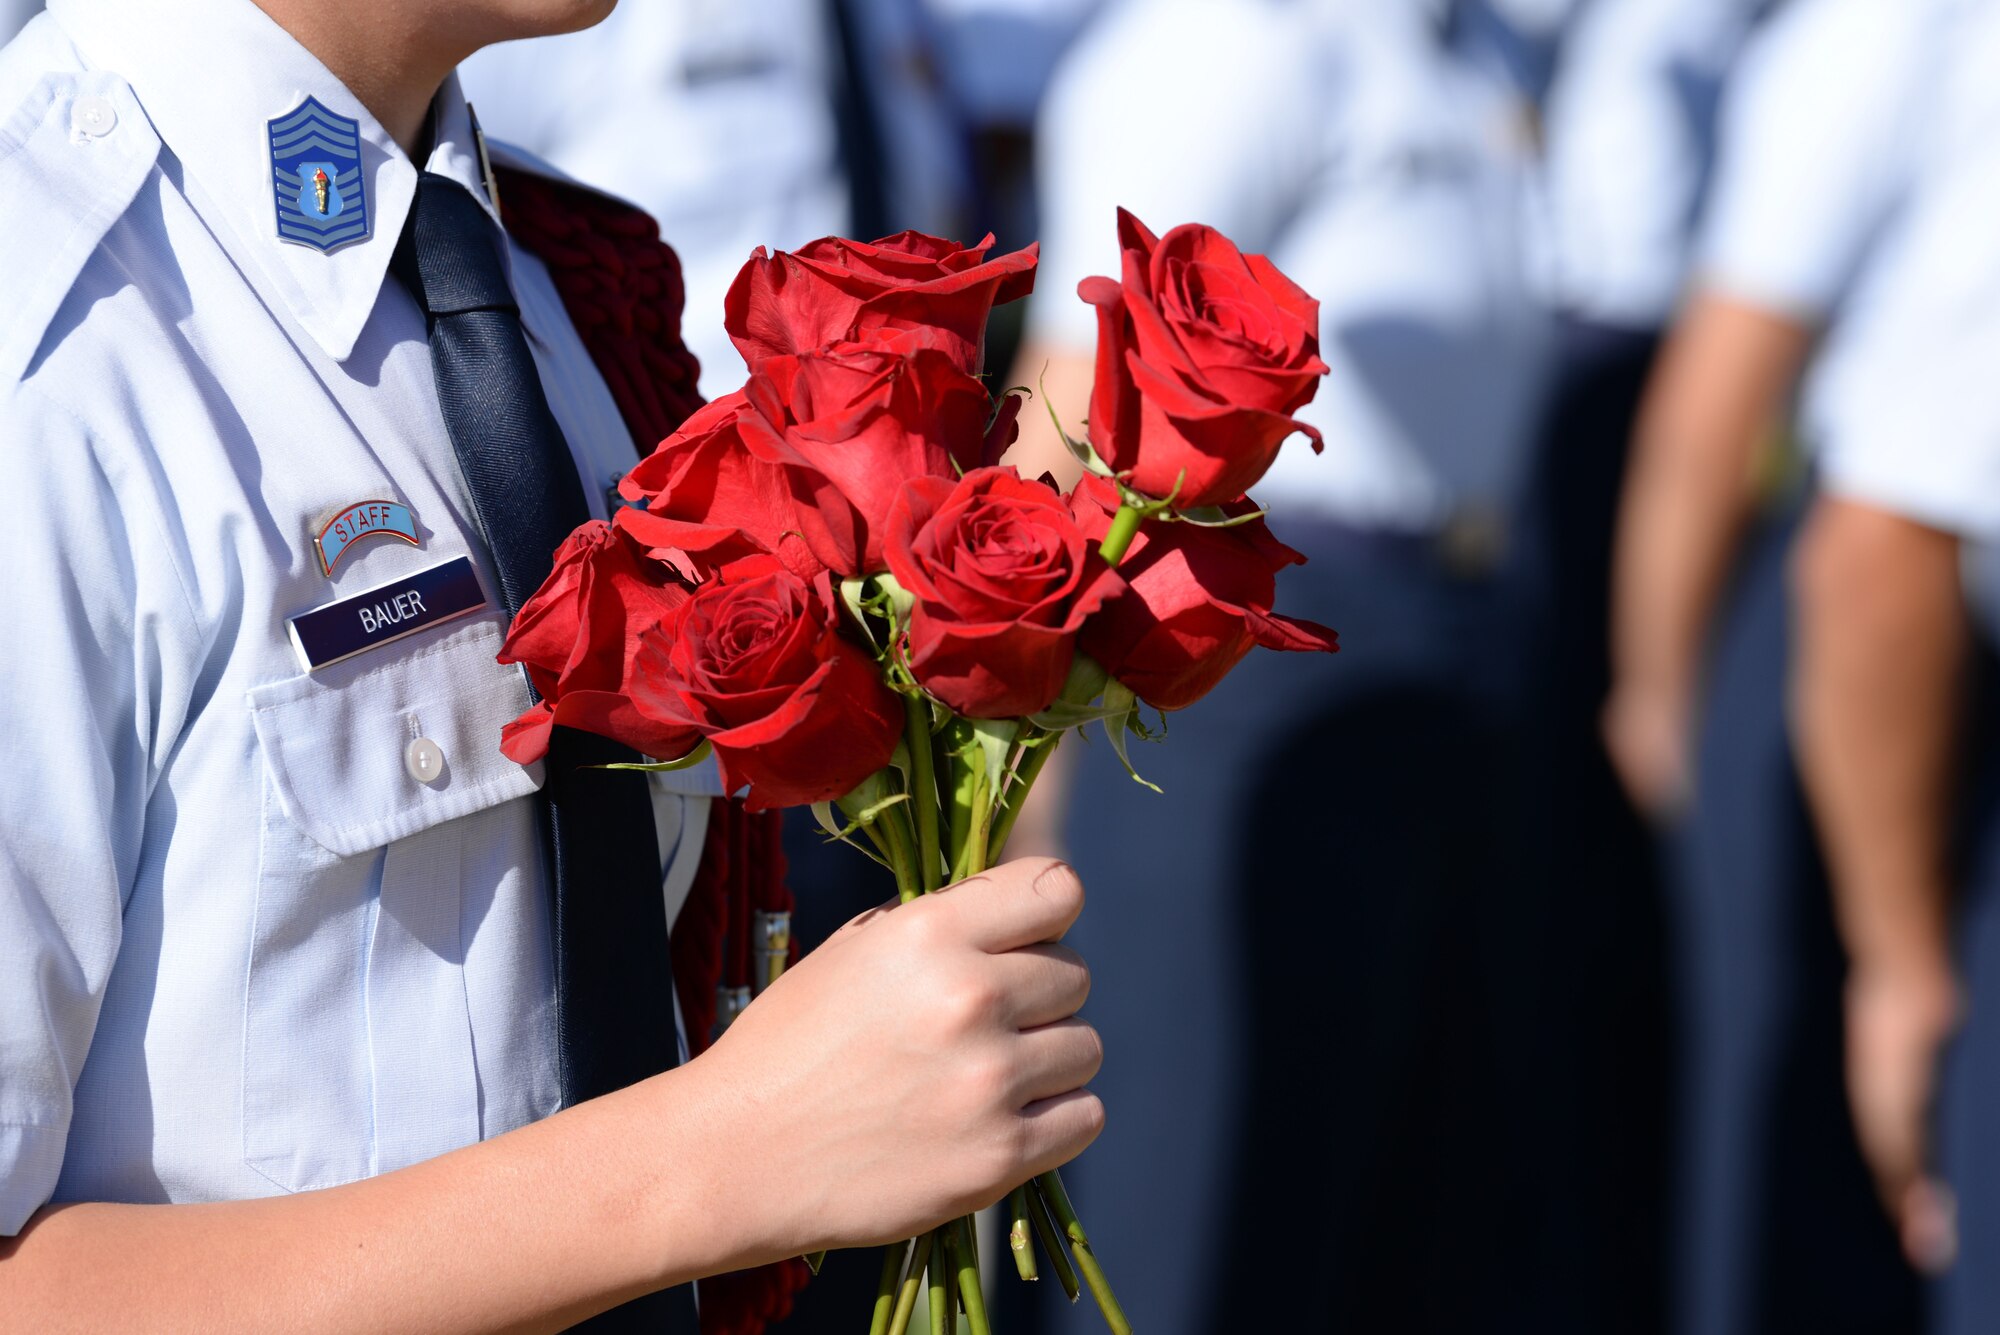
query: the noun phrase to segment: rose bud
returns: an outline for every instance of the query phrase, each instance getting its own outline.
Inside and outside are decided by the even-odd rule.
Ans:
[[[647,636],[635,665],[637,704],[669,723],[695,729],[712,744],[726,789],[749,788],[748,807],[752,811],[838,799],[888,762],[905,726],[903,703],[883,684],[872,656],[839,634],[841,612],[827,573],[805,581],[773,558],[759,557],[732,566],[695,591],[670,620]]]
[[[1181,225],[1159,239],[1121,208],[1122,283],[1096,276],[1079,284],[1078,295],[1098,308],[1099,334],[1087,434],[1097,454],[1136,491],[1189,509],[1237,500],[1269,469],[1283,440],[1300,431],[1322,449],[1320,432],[1290,415],[1311,399],[1328,367],[1318,353],[1318,304],[1260,255],[1244,255],[1220,233],[1206,226]]]
[[[761,456],[747,444],[739,424],[754,413],[743,391],[736,391],[703,407],[628,473],[619,484],[621,496],[644,507],[620,509],[612,522],[690,580],[706,579],[722,566],[755,554],[773,554],[806,578],[825,568],[804,543],[785,466]]]
[[[638,711],[628,694],[641,637],[663,624],[689,597],[666,566],[647,558],[637,546],[600,520],[580,526],[557,551],[552,574],[519,611],[497,658],[502,663],[522,663],[542,700],[503,729],[502,752],[522,765],[544,757],[553,725],[573,727],[612,738],[656,759],[678,759],[699,744],[699,735],[687,724],[665,722]]]
[[[905,480],[921,476],[956,477],[989,461],[988,433],[1013,431],[1011,415],[995,418],[993,401],[982,383],[958,368],[929,331],[912,331],[766,361],[751,378],[745,391],[758,413],[741,421],[741,432],[751,452],[783,463],[794,507],[794,524],[815,557],[841,576],[860,576],[884,570],[883,537],[891,505]]]
[[[1033,288],[1037,246],[987,260],[991,234],[971,249],[913,230],[868,243],[827,236],[791,252],[771,254],[759,246],[734,281],[725,300],[725,328],[752,370],[770,357],[815,351],[833,343],[861,338],[879,330],[933,329],[941,333],[941,345],[959,368],[974,375],[983,369],[985,332],[991,308],[1027,296]]]
[[[1144,523],[1116,570],[1126,586],[1083,626],[1079,646],[1145,702],[1165,711],[1184,708],[1209,692],[1255,645],[1277,650],[1336,652],[1338,635],[1326,626],[1273,613],[1276,572],[1305,558],[1276,539],[1260,517],[1229,527],[1206,527],[1185,521]],[[1082,530],[1095,540],[1103,537],[1120,502],[1114,484],[1090,475],[1079,483],[1069,502]],[[1224,507],[1238,516],[1254,511],[1247,501]]]
[[[1084,621],[1122,586],[1072,518],[1061,495],[1045,482],[1023,480],[1012,467],[987,467],[969,473],[955,484],[942,478],[919,478],[905,484],[891,513],[887,549],[890,572],[915,601],[908,632],[909,666],[926,690],[964,717],[1011,718],[1044,710],[1061,692]]]

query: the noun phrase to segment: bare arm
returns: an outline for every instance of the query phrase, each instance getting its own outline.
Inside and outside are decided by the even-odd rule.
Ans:
[[[1954,1023],[1958,1005],[1949,945],[1947,851],[1964,667],[1970,641],[1959,586],[1957,538],[1860,503],[1828,497],[1815,510],[1796,557],[1797,650],[1793,707],[1802,775],[1832,875],[1837,921],[1851,960],[1847,989],[1849,1085],[1862,1146],[1914,1262],[1932,1268],[1949,1258],[1949,1220],[1926,1176],[1928,1114],[1937,1052]]]
[[[1613,579],[1613,688],[1605,716],[1606,741],[1622,779],[1638,806],[1657,817],[1669,815],[1686,798],[1688,734],[1703,647],[1714,609],[1754,502],[1753,464],[1786,402],[1810,346],[1811,332],[1805,325],[1703,290],[1690,301],[1659,361],[1637,427],[1617,538]]]
[[[1082,1088],[1102,1060],[1096,1034],[1073,1016],[1088,991],[1087,970],[1057,941],[1081,909],[1081,885],[1062,865],[1031,859],[997,868],[942,895],[859,919],[771,987],[710,1052],[683,1068],[475,1146],[370,1181],[266,1200],[194,1205],[73,1204],[42,1209],[17,1239],[0,1241],[0,1307],[9,1328],[47,1332],[135,1329],[169,1332],[524,1332],[554,1331],[634,1296],[692,1278],[824,1247],[889,1241],[993,1201],[1027,1177],[1071,1159],[1102,1128],[1102,1106]]]

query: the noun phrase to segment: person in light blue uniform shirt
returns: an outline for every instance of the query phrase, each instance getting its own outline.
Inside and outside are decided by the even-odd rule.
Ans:
[[[2000,208],[2000,8],[1985,0],[1941,0],[1931,11],[1938,35],[1923,69],[1919,119],[1897,146],[1903,197],[1820,356],[1808,399],[1822,484],[1797,561],[1794,711],[1808,790],[1826,850],[1848,956],[1848,1081],[1878,1187],[1912,1257],[1944,1276],[1932,1295],[1929,1330],[1968,1335],[2000,1327],[2000,1290],[1990,1261],[2000,1243],[2000,1163],[1991,1136],[2000,1103],[2000,749],[1994,746],[1996,550],[2000,537],[2000,400],[1991,369],[2000,362],[2000,251],[1988,222]]]
[[[1079,748],[1066,819],[1026,828],[1071,855],[1092,882],[1098,1023],[1127,1041],[1103,1088],[1113,1105],[1147,1110],[1145,1129],[1102,1146],[1076,1170],[1095,1200],[1091,1234],[1140,1328],[1169,1333],[1262,1329],[1298,1319],[1287,1284],[1262,1282],[1274,1238],[1301,1261],[1317,1328],[1599,1330],[1577,1273],[1596,1269],[1551,1230],[1505,1228],[1486,1211],[1511,1175],[1554,1158],[1527,1146],[1551,1121],[1516,1097],[1505,1067],[1548,1075],[1529,996],[1509,958],[1533,949],[1506,805],[1523,688],[1514,520],[1547,355],[1546,330],[1520,257],[1529,116],[1480,51],[1457,47],[1453,5],[1133,0],[1107,9],[1058,73],[1040,122],[1043,259],[1023,353],[1009,379],[1044,391],[1072,434],[1080,434],[1097,324],[1077,281],[1118,271],[1117,206],[1157,231],[1203,222],[1270,260],[1320,302],[1320,353],[1333,369],[1300,415],[1325,432],[1325,454],[1293,441],[1251,494],[1308,564],[1279,576],[1278,606],[1338,628],[1342,653],[1317,664],[1253,655],[1194,709],[1167,717],[1169,745],[1131,748],[1134,764],[1164,795],[1133,785],[1106,746]],[[1066,466],[1040,407],[1024,415],[1023,469]],[[1433,1311],[1412,1311],[1412,1290],[1446,1273]],[[1050,1329],[1083,1331],[1088,1321],[1048,1303]],[[1487,1223],[1493,1237],[1457,1247]]]
[[[862,927],[826,958],[800,966],[706,1055],[677,1068],[664,930],[692,878],[716,780],[696,769],[632,794],[652,814],[606,834],[641,872],[632,908],[663,949],[619,984],[662,1001],[643,1040],[671,1070],[595,1097],[569,1098],[576,1054],[561,1011],[582,961],[551,934],[566,869],[545,862],[540,771],[503,758],[499,730],[533,698],[520,669],[499,665],[505,580],[522,576],[510,534],[556,502],[538,494],[503,498],[461,464],[464,413],[524,406],[477,444],[494,461],[528,449],[581,484],[577,518],[605,514],[607,483],[632,460],[633,439],[538,259],[506,236],[454,63],[485,40],[589,22],[606,6],[431,4],[366,15],[309,0],[212,0],[166,8],[137,0],[59,0],[0,53],[0,446],[16,505],[0,543],[0,619],[8,628],[0,718],[11,764],[0,806],[0,1325],[268,1330],[274,1309],[305,1330],[554,1329],[647,1296],[670,1299],[698,1275],[922,1228],[1077,1152],[1099,1114],[1056,1111],[1066,1143],[969,1183],[957,1155],[906,1164],[918,1196],[892,1202],[843,1172],[901,1143],[897,1117],[799,1058],[827,1053],[902,1107],[880,1035],[840,1039],[826,1018],[894,1000],[867,977],[912,963],[913,927]],[[1008,961],[1007,936],[1052,941],[1062,925],[1001,918],[1076,889],[1066,871],[1006,869],[955,902],[964,982],[1047,1008],[984,971]],[[329,605],[376,628],[422,614],[414,633],[314,650],[296,617]],[[990,1066],[995,1033],[942,1036],[911,1084],[974,1048]],[[787,1165],[795,1145],[845,1121],[863,1140]],[[790,1206],[800,1178],[819,1176],[834,1213],[802,1220]],[[737,1129],[744,1073],[769,1095],[754,1138]],[[1033,1080],[1077,1088],[1096,1059],[1079,1051]],[[1007,1135],[968,1121],[941,1129],[940,1145]],[[982,1104],[1012,1127],[1027,1115],[1001,1095]],[[452,274],[465,275],[471,308],[450,309]],[[70,1275],[119,1275],[79,1291]],[[543,170],[495,145],[501,163]]]
[[[1814,495],[1843,495],[1854,475],[1849,382],[1881,379],[1847,348],[1874,325],[1893,276],[1888,254],[1943,116],[1935,88],[1951,61],[1963,8],[1954,1],[1796,0],[1751,42],[1724,102],[1718,177],[1696,254],[1693,289],[1663,357],[1637,435],[1618,563],[1613,685],[1605,733],[1629,791],[1670,833],[1677,996],[1682,1041],[1675,1328],[1692,1332],[1913,1329],[1920,1293],[1863,1163],[1914,1132],[1914,1104],[1895,1112],[1880,1095],[1885,1036],[1918,1017],[1909,1010],[1885,1028],[1872,931],[1842,954],[1820,844],[1839,862],[1838,831],[1822,820],[1817,840],[1802,793],[1792,685],[1805,662],[1786,588],[1788,563],[1809,562],[1817,546],[1799,527]],[[1873,471],[1922,488],[1933,444],[1906,419]],[[1886,1179],[1882,1194],[1899,1219],[1907,1213]],[[1865,361],[1881,360],[1883,344],[1871,338]]]

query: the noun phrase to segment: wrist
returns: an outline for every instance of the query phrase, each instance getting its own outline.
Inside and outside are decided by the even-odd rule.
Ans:
[[[787,1191],[774,1182],[772,1145],[786,1136],[763,1108],[757,1081],[743,1078],[726,1048],[718,1048],[628,1091],[647,1105],[634,1134],[641,1136],[647,1161],[641,1199],[633,1203],[645,1222],[654,1268],[667,1283],[745,1268],[809,1252],[822,1245],[796,1207],[809,1183]]]

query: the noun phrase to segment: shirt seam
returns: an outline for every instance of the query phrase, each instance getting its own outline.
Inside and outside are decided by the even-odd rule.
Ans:
[[[215,628],[204,626],[187,579],[154,505],[148,504],[139,507],[145,514],[155,540],[166,559],[164,563],[170,571],[195,641],[199,647],[197,657],[205,659],[212,648],[216,632]],[[30,396],[67,419],[82,437],[95,465],[111,485],[114,495],[120,491],[99,447],[99,436],[72,407],[28,381],[18,382],[19,392]]]

